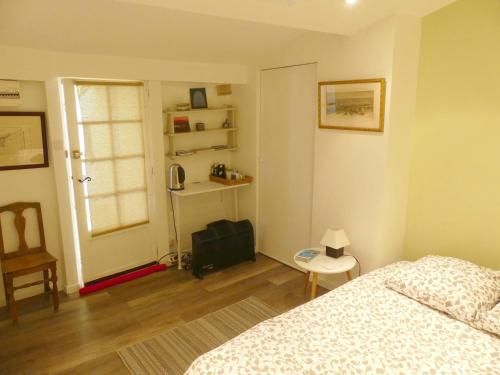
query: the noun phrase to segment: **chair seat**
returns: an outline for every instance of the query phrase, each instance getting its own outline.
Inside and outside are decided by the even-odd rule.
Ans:
[[[46,264],[48,265],[57,261],[57,259],[48,252],[40,252],[38,253],[24,255],[8,259],[4,259],[2,262],[2,273],[6,274],[29,269],[34,267],[38,267]]]

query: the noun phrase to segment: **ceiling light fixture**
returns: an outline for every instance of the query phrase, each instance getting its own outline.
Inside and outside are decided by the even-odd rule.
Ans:
[[[356,4],[358,0],[345,0],[345,3],[348,5],[352,5]]]

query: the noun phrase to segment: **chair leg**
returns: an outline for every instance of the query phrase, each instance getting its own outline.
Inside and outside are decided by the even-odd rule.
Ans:
[[[2,274],[3,280],[4,292],[6,304],[7,310],[9,307],[9,300],[7,290],[7,286],[6,275],[4,274]]]
[[[50,283],[49,272],[48,270],[44,270],[43,272],[44,286],[44,292],[47,293],[51,291],[50,287]]]
[[[7,274],[5,278],[6,286],[6,296],[8,301],[8,305],[11,318],[14,324],[17,323],[18,318],[17,311],[17,310],[14,297],[13,280],[12,276],[8,275]]]
[[[54,309],[54,311],[57,312],[59,308],[59,297],[57,283],[57,268],[56,263],[55,263],[51,265],[51,272],[52,290]]]

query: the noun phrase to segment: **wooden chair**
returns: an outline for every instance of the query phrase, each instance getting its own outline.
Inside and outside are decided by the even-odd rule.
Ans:
[[[12,212],[15,214],[14,221],[19,240],[19,247],[18,251],[6,253],[1,224],[0,219],[0,261],[5,291],[6,302],[13,322],[17,323],[17,312],[14,292],[19,289],[30,287],[35,285],[44,284],[44,289],[45,293],[52,291],[54,310],[57,312],[59,307],[59,298],[57,284],[57,259],[47,252],[44,233],[41,209],[40,203],[36,202],[32,203],[19,203],[21,202],[0,207],[0,215],[5,212]],[[33,208],[36,209],[40,242],[40,247],[28,248],[25,237],[26,220],[23,214],[24,210]],[[14,278],[25,275],[34,273],[37,272],[43,272],[43,280],[16,286],[13,285]],[[50,280],[52,283],[52,290],[50,288]],[[51,274],[49,279],[49,269]]]

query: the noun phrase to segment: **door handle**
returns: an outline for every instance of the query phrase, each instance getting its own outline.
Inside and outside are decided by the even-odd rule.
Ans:
[[[78,182],[82,183],[87,181],[90,182],[92,181],[92,178],[88,176],[82,179],[78,179]]]

